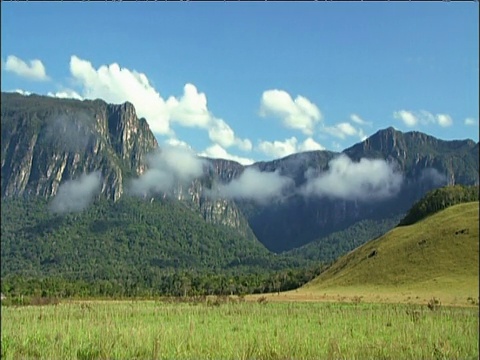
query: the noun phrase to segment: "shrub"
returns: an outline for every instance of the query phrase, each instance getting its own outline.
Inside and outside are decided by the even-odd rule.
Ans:
[[[427,304],[427,306],[430,310],[434,311],[440,308],[441,304],[438,298],[432,297]]]
[[[262,296],[258,298],[257,302],[260,304],[266,304],[268,301],[266,297],[264,296]]]

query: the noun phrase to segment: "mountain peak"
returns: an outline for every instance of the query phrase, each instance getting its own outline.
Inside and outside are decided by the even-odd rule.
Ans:
[[[147,153],[159,145],[145,122],[137,117],[134,105],[129,102],[115,105],[106,103],[102,100],[87,100],[61,99],[38,95],[25,97],[20,95],[2,92],[2,185],[2,196],[19,195],[30,193],[47,197],[55,195],[61,183],[75,178],[84,173],[100,171],[103,177],[102,192],[108,197],[117,201],[123,192],[123,182],[125,174],[138,175],[145,170]]]

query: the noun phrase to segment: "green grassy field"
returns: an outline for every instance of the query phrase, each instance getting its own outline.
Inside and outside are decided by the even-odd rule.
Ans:
[[[479,259],[478,202],[453,206],[412,225],[399,227],[344,256],[312,282],[297,290],[278,294],[247,296],[243,299],[221,297],[187,302],[145,301],[68,301],[46,306],[1,306],[1,359],[258,359],[479,359],[478,265]]]
[[[313,296],[322,294],[326,298],[335,296],[346,297],[361,296],[364,301],[405,302],[425,303],[433,297],[439,298],[444,304],[461,305],[478,304],[479,292],[479,202],[473,202],[452,206],[413,225],[397,227],[378,239],[371,241],[342,257],[330,268],[304,287],[289,294],[301,296]]]
[[[433,310],[421,305],[314,303],[233,302],[169,303],[157,301],[119,302],[99,302],[63,303],[58,305],[18,307],[2,306],[2,330],[1,335],[2,359],[294,359],[478,359],[478,308],[452,308],[442,307]]]

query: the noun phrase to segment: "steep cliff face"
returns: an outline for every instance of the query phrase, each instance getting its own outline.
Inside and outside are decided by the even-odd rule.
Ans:
[[[158,144],[145,119],[137,117],[134,106],[129,102],[119,105],[108,104],[101,100],[85,101],[52,98],[43,96],[2,93],[1,112],[1,197],[32,195],[48,198],[56,195],[60,184],[72,179],[78,179],[81,175],[99,171],[102,176],[100,195],[116,201],[123,195],[128,181],[144,173],[147,168],[147,155],[158,148]],[[213,178],[226,182],[244,167],[232,162],[213,160],[204,178],[195,180],[190,184],[177,184],[171,193],[162,195],[173,197],[188,204],[194,211],[198,211],[208,222],[225,225],[238,229],[241,233],[253,237],[244,217],[232,201],[221,199],[212,200],[202,196],[205,184],[211,183]]]
[[[111,199],[118,200],[124,191],[124,179],[126,175],[140,175],[145,169],[145,156],[158,145],[145,120],[137,118],[133,105],[128,103],[121,105],[109,105],[102,101],[80,101],[49,98],[32,95],[27,97],[17,94],[2,93],[1,120],[1,160],[1,184],[2,196],[22,195],[26,194],[47,197],[54,196],[62,182],[76,178],[82,174],[100,170],[102,177],[102,194]]]

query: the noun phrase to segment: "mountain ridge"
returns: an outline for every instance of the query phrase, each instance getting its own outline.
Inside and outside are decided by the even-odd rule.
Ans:
[[[298,153],[270,161],[260,161],[246,167],[231,160],[202,158],[205,162],[202,173],[187,182],[175,184],[171,190],[158,193],[151,198],[168,196],[183,202],[210,223],[226,225],[247,236],[252,233],[271,251],[278,253],[300,247],[313,241],[345,229],[365,219],[380,223],[402,215],[429,190],[448,184],[478,184],[478,144],[470,140],[441,140],[416,131],[403,133],[390,127],[378,131],[364,141],[356,144],[340,152],[322,150]],[[104,196],[117,202],[124,195],[129,179],[144,175],[149,168],[148,155],[156,150],[161,150],[145,119],[138,119],[133,104],[110,105],[102,100],[84,100],[60,99],[36,95],[26,96],[2,92],[2,197],[25,195],[54,198],[61,184],[77,178],[82,173],[100,171],[103,181],[97,198]],[[310,193],[306,195],[306,185],[313,180],[333,178],[335,166],[353,170],[365,165],[391,173],[385,181],[397,181],[393,190],[387,188],[387,196],[376,199],[358,196],[360,191],[334,194],[327,189],[317,195],[315,186],[310,187]],[[261,175],[270,174],[293,182],[282,197],[273,197],[267,202],[257,202],[255,198],[209,197],[211,190],[241,180],[242,175],[257,171]],[[340,179],[349,187],[363,186],[374,195],[379,183],[354,184],[355,172],[345,172]]]

